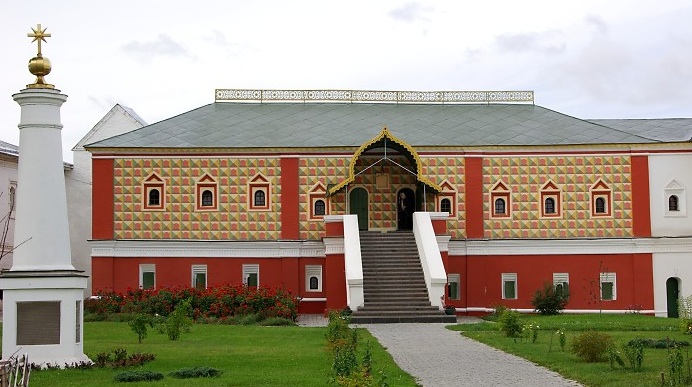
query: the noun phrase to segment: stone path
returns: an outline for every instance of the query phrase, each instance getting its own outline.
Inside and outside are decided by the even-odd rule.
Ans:
[[[446,324],[364,324],[358,326],[368,329],[387,350],[402,369],[415,377],[423,387],[480,386],[486,387],[495,386],[529,386],[572,387],[581,386],[579,383],[569,380],[554,372],[516,356],[508,354],[462,336],[459,332],[451,331],[445,328]],[[326,324],[325,318],[317,317],[303,317],[301,325],[316,326]],[[470,323],[478,320],[472,318],[460,318],[459,323]]]

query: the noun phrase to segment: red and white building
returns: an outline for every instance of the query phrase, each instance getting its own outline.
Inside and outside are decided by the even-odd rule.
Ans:
[[[499,304],[530,312],[533,293],[547,282],[570,289],[569,311],[644,312],[660,316],[677,315],[677,297],[692,293],[692,224],[689,220],[686,187],[692,187],[692,119],[616,120],[581,120],[533,104],[533,92],[423,92],[216,90],[216,102],[124,134],[83,145],[92,155],[93,184],[91,257],[93,291],[170,285],[201,286],[237,282],[284,288],[302,297],[300,312],[316,312],[348,306],[357,310],[364,302],[358,230],[388,232],[414,229],[432,305],[442,307],[441,295],[461,313],[486,313]]]

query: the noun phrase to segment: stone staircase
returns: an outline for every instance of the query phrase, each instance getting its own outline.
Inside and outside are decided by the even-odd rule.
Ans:
[[[431,305],[414,235],[410,232],[399,231],[386,233],[361,231],[360,238],[363,273],[364,306],[353,312],[351,319],[351,323],[372,323],[437,322],[456,323],[456,316],[450,316]]]

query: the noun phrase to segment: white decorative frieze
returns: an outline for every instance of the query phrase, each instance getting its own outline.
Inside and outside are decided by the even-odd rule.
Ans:
[[[283,101],[314,102],[379,102],[402,103],[529,103],[534,104],[534,91],[386,91],[364,90],[270,90],[248,89],[215,89],[215,101],[253,101],[260,102]]]

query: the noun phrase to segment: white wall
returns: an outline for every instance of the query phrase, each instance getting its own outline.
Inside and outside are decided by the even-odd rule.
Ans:
[[[690,201],[692,197],[692,155],[682,154],[672,154],[668,155],[649,155],[649,173],[650,205],[652,236],[692,236],[692,222],[690,218]],[[685,211],[672,215],[667,214],[668,199],[666,195],[666,188],[674,179],[684,187],[685,195],[685,202],[680,204]]]
[[[10,253],[4,256],[0,261],[0,269],[9,269],[12,265],[12,255],[11,250],[13,249],[14,237],[14,214],[8,219],[6,218],[10,209],[10,185],[17,182],[18,166],[16,158],[13,160],[0,160],[0,237],[2,239],[7,221],[11,222],[7,226],[7,234],[5,237],[5,252],[9,251]],[[3,240],[0,240],[1,245]]]
[[[667,300],[666,283],[667,279],[673,277],[679,279],[680,292],[679,297],[686,297],[692,295],[692,251],[689,252],[653,253],[653,260],[654,292],[654,308],[656,312],[656,316],[663,317],[667,317]]]
[[[91,154],[83,148],[83,145],[96,142],[113,136],[128,132],[143,126],[144,122],[138,117],[134,117],[119,105],[115,105],[79,142],[73,149],[73,160],[74,168],[66,172],[65,181],[67,194],[68,212],[71,245],[72,263],[76,269],[85,271],[89,277],[85,293],[88,297],[91,293],[91,248],[88,242],[91,237],[92,189],[92,173]]]

